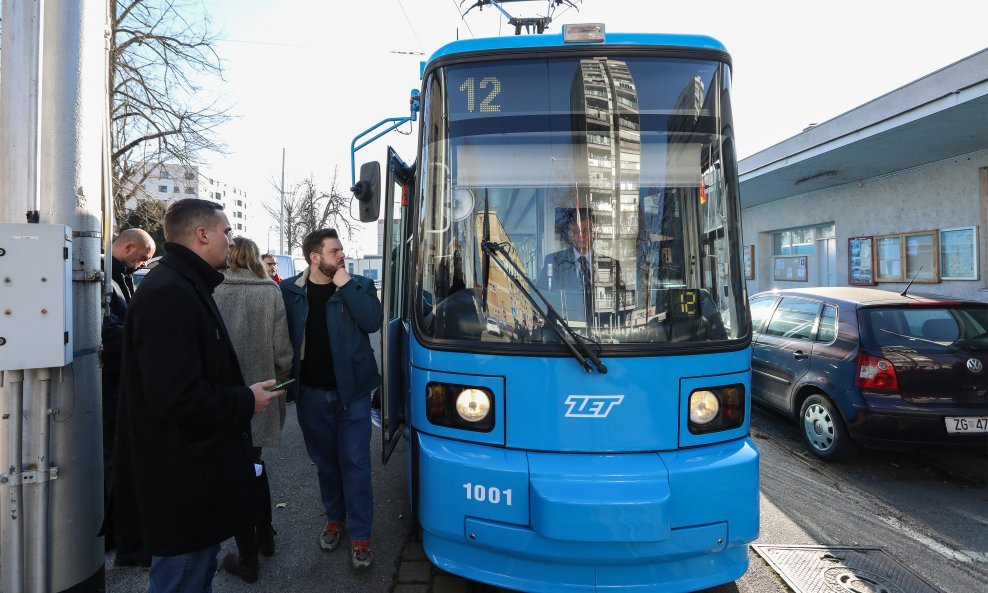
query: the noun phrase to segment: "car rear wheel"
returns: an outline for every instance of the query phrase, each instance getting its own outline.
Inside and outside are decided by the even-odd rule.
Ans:
[[[807,398],[802,405],[800,417],[803,438],[811,452],[819,458],[829,461],[839,461],[849,459],[856,451],[857,447],[850,437],[839,412],[831,401],[821,394],[814,394]]]

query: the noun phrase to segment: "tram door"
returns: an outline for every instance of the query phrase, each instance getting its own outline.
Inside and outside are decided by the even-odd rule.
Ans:
[[[401,428],[406,421],[404,404],[408,381],[408,357],[407,348],[409,329],[406,320],[404,302],[406,260],[410,255],[411,243],[406,222],[408,209],[405,203],[407,193],[403,188],[411,184],[410,169],[402,162],[393,149],[389,146],[384,185],[384,229],[382,241],[383,273],[381,300],[384,312],[384,326],[382,330],[381,366],[382,380],[381,394],[382,434],[382,462],[386,463],[400,440],[402,433]]]

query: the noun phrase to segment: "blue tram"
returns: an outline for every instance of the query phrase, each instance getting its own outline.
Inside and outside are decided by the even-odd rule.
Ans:
[[[444,45],[424,65],[421,91],[412,91],[413,119],[420,107],[419,142],[413,166],[390,150],[384,166],[367,162],[354,189],[363,221],[385,221],[382,349],[385,459],[400,439],[406,439],[411,502],[429,559],[442,569],[471,579],[521,591],[572,592],[627,588],[639,591],[693,591],[738,579],[747,569],[747,546],[758,534],[758,454],[749,436],[750,329],[741,264],[738,177],[733,136],[729,55],[719,42],[704,36],[605,33],[601,25],[573,25],[554,35],[465,40]]]

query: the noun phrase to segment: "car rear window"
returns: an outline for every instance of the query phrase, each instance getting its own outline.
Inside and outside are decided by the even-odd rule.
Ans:
[[[866,346],[881,348],[894,347],[907,347],[918,351],[943,349],[949,347],[961,347],[969,349],[988,349],[988,307],[930,307],[908,306],[907,307],[867,308],[859,310],[862,339]]]

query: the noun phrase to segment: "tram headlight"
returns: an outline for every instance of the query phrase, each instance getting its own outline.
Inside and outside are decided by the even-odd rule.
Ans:
[[[455,406],[458,414],[462,419],[472,423],[482,421],[489,414],[491,406],[491,400],[488,394],[480,389],[472,388],[468,388],[461,391],[457,397]]]
[[[708,424],[715,419],[720,410],[720,403],[716,395],[712,392],[708,390],[699,390],[691,393],[689,401],[689,412],[690,422],[699,425],[704,425]]]
[[[430,382],[426,387],[425,411],[429,422],[435,425],[484,432],[488,432],[494,428],[494,396],[490,390],[482,387],[435,382]]]
[[[694,390],[689,396],[689,417],[688,428],[692,434],[703,434],[738,428],[744,424],[746,407],[744,385],[740,384],[731,385]]]

